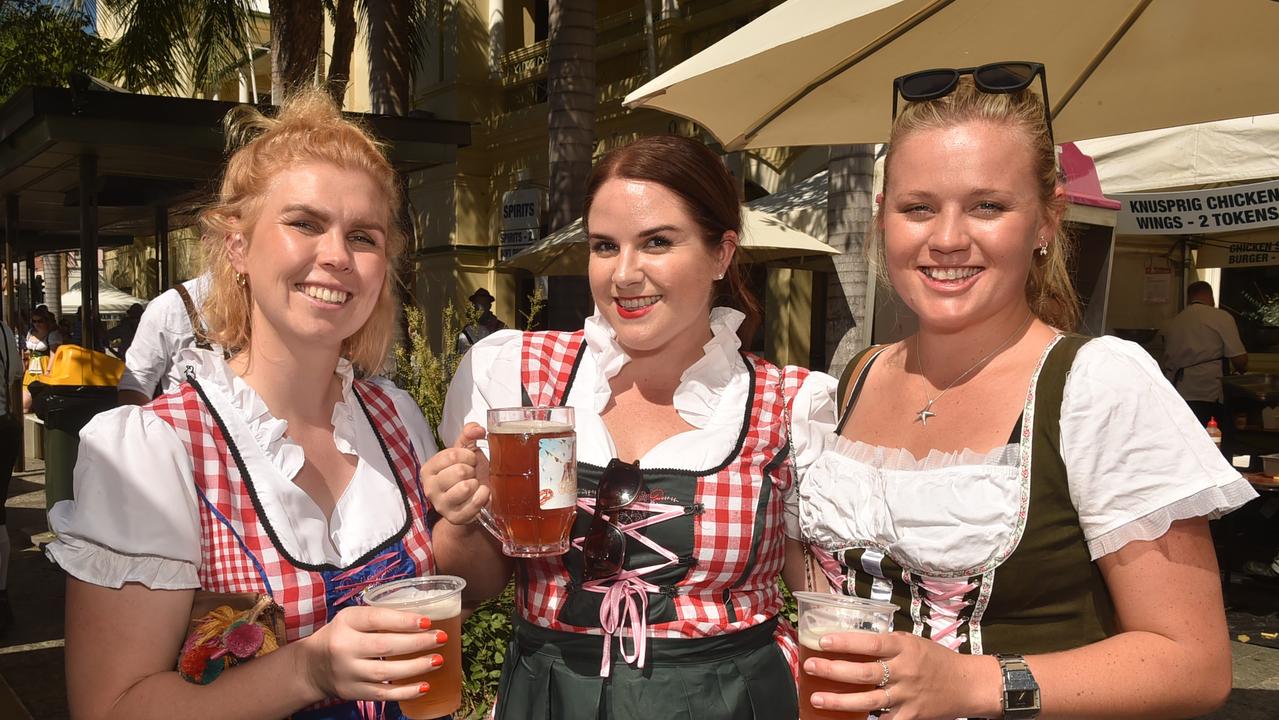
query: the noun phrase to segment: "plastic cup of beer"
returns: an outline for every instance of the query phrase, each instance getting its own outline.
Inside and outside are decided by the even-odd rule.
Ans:
[[[811,695],[815,692],[848,693],[864,692],[874,689],[875,685],[855,685],[813,676],[803,671],[804,662],[811,657],[854,662],[874,662],[876,658],[820,650],[820,640],[824,635],[846,632],[867,632],[886,633],[892,630],[893,615],[898,608],[892,603],[834,594],[807,592],[795,592],[799,614],[799,692],[801,720],[845,720],[868,717],[868,713],[851,713],[844,711],[829,711],[811,707]]]
[[[433,650],[388,659],[410,659],[432,653],[439,653],[445,661],[434,671],[404,680],[403,684],[429,683],[430,690],[420,697],[398,703],[404,717],[420,720],[448,717],[460,708],[462,695],[462,607],[461,592],[466,584],[465,579],[453,576],[441,575],[402,579],[380,584],[364,590],[361,596],[365,605],[417,613],[430,618],[432,629],[444,631],[449,636],[445,644]]]
[[[502,542],[504,554],[513,557],[539,557],[560,555],[568,551],[577,500],[576,445],[573,408],[565,407],[520,407],[491,409],[487,412],[491,501],[480,519]]]

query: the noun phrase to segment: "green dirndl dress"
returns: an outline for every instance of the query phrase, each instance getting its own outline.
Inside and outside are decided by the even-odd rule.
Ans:
[[[629,631],[611,641],[608,677],[602,677],[603,635],[551,630],[518,618],[505,658],[494,717],[501,720],[794,720],[798,714],[797,692],[790,666],[775,637],[777,617],[743,630],[709,637],[681,638],[648,637],[644,667],[627,662],[623,652],[634,650]],[[688,502],[683,515],[643,528],[643,536],[678,556],[680,561],[643,577],[660,590],[647,596],[647,621],[650,625],[676,620],[673,595],[692,566],[693,523],[701,507],[692,500],[698,476],[683,471],[644,471],[646,491],[677,504]],[[576,546],[563,557],[545,559],[535,571],[524,561],[518,567],[517,587],[525,588],[529,573],[544,572],[548,561],[567,571],[568,595],[557,619],[575,626],[598,628],[602,594],[582,590],[582,555]],[[626,568],[642,568],[660,564],[663,556],[628,534]],[[578,463],[579,494],[593,496],[603,468]],[[572,537],[583,538],[593,518],[579,507]],[[760,507],[766,506],[773,489],[766,480]],[[760,535],[755,532],[752,553]]]

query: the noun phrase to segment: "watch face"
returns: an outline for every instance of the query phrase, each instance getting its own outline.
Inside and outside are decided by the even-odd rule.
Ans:
[[[1037,693],[1032,689],[1026,690],[1010,690],[1006,691],[1007,706],[1010,708],[1032,708],[1037,706]]]

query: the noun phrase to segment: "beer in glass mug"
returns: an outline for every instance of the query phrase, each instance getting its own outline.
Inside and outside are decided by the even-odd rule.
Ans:
[[[568,550],[577,497],[576,464],[576,444],[573,409],[566,407],[522,407],[488,409],[487,426],[490,460],[490,505],[480,518],[502,542],[504,554],[514,557],[536,557],[560,555]]]
[[[417,613],[430,618],[432,630],[443,630],[447,636],[447,642],[437,649],[388,659],[410,659],[431,653],[441,654],[445,661],[437,670],[404,680],[403,684],[429,683],[430,690],[420,697],[398,703],[404,716],[416,720],[428,720],[447,717],[459,709],[462,695],[462,643],[461,592],[466,584],[463,578],[441,575],[395,580],[368,588],[361,594],[365,605]]]
[[[865,720],[869,714],[824,710],[811,707],[811,695],[815,692],[844,693],[865,692],[874,689],[875,685],[853,685],[810,675],[803,671],[804,662],[811,657],[852,662],[874,662],[876,658],[826,651],[820,648],[820,638],[827,634],[853,631],[874,632],[890,632],[896,606],[890,603],[840,595],[806,592],[795,592],[799,610],[799,695],[801,720]]]

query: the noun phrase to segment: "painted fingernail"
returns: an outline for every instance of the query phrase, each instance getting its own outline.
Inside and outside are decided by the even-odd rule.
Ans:
[[[420,629],[425,630],[430,629],[432,625],[430,618],[424,616],[419,619],[418,625]]]
[[[422,682],[419,686],[418,690],[419,694],[423,694],[427,693],[430,689],[430,685],[426,682]]]
[[[440,654],[432,655],[430,660],[433,667],[441,667],[444,663],[444,658]]]
[[[448,642],[448,635],[444,631],[440,630],[436,632],[436,640],[437,644],[442,644]]]

